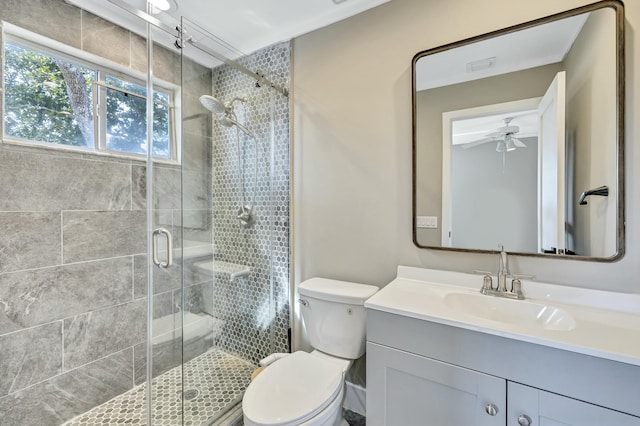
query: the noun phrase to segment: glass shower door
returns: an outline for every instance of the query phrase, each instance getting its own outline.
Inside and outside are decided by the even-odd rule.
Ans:
[[[213,252],[219,248],[214,227],[214,205],[218,205],[222,200],[214,195],[215,153],[220,142],[215,136],[214,114],[203,106],[200,98],[214,93],[213,68],[219,63],[205,52],[211,47],[210,40],[193,24],[183,19],[181,26],[183,30],[182,57],[182,130],[183,140],[182,163],[183,200],[182,231],[184,240],[183,301],[184,332],[182,349],[183,363],[183,402],[184,424],[203,425],[214,424],[240,401],[244,387],[230,383],[227,379],[241,370],[243,385],[255,367],[252,363],[240,359],[240,367],[235,357],[231,356],[219,349],[220,338],[229,334],[230,319],[220,315],[219,306],[224,303],[235,303],[234,295],[221,287],[223,280],[230,276],[232,265]],[[198,40],[194,44],[187,40]]]
[[[148,250],[146,259],[148,304],[147,317],[147,344],[143,353],[136,354],[145,367],[147,408],[149,423],[155,426],[175,426],[183,423],[182,404],[182,362],[183,308],[182,275],[183,260],[182,229],[182,140],[180,128],[181,100],[180,54],[178,49],[169,47],[176,34],[170,25],[156,26],[147,22],[147,39],[145,45],[147,52],[147,93],[153,93],[146,98],[148,155],[146,167],[140,171],[139,179],[145,183],[147,198]],[[164,17],[165,21],[172,18]]]
[[[277,46],[250,56],[243,55],[223,41],[183,18],[180,27],[182,31],[182,168],[183,200],[182,231],[184,247],[183,282],[183,402],[184,424],[209,425],[241,417],[240,403],[251,376],[261,359],[275,352],[288,352],[289,295],[288,280],[288,98],[275,89],[267,79],[278,66],[288,69],[288,45]]]

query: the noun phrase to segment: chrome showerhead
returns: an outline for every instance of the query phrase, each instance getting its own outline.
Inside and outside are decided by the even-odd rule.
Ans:
[[[239,122],[237,120],[233,111],[233,104],[237,101],[246,102],[245,98],[236,97],[229,102],[225,103],[210,95],[203,95],[199,98],[201,105],[211,112],[217,115],[217,119],[223,126],[228,127],[235,126],[249,136],[255,139],[255,135],[246,127]]]
[[[212,112],[216,114],[223,114],[229,111],[229,107],[228,107],[222,102],[212,96],[208,95],[202,95],[199,100],[203,107]]]

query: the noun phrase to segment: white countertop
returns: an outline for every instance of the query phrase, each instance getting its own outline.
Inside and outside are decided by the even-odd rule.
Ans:
[[[527,298],[523,301],[503,299],[488,295],[480,295],[479,291],[482,285],[482,276],[455,272],[398,266],[398,277],[365,302],[366,308],[462,328],[603,358],[640,366],[640,295],[591,290],[523,280],[521,289]],[[530,306],[545,305],[552,310],[556,309],[572,319],[572,326],[565,330],[561,330],[517,322],[513,323],[477,316],[486,307],[487,312],[505,306],[511,311]],[[452,293],[479,304],[473,306],[475,313],[453,309],[447,298]]]

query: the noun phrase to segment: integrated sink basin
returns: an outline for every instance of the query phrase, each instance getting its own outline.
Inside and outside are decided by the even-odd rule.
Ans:
[[[564,286],[522,279],[522,290],[525,300],[517,300],[480,293],[482,278],[474,274],[399,266],[397,278],[365,302],[365,308],[416,319],[556,348],[640,366],[640,295],[618,293]]]
[[[574,318],[564,310],[543,304],[535,303],[524,300],[514,300],[478,294],[452,292],[444,295],[444,304],[450,308],[464,315],[469,315],[504,324],[529,328],[538,328],[546,330],[565,331],[573,330],[576,325]]]

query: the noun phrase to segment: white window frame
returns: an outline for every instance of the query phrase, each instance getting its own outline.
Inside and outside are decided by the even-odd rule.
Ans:
[[[147,97],[106,84],[106,76],[113,77],[146,88],[146,74],[134,70],[101,57],[64,44],[6,22],[2,22],[2,53],[6,42],[13,42],[24,47],[31,48],[46,55],[63,59],[83,67],[96,71],[97,77],[93,85],[94,146],[81,147],[23,139],[6,135],[3,124],[2,138],[4,143],[43,147],[49,149],[73,151],[112,157],[127,158],[142,160],[146,159],[147,154],[132,153],[107,149],[106,144],[106,114],[101,113],[106,110],[106,88],[118,91],[142,98]],[[169,95],[169,102],[161,104],[169,107],[169,158],[153,157],[154,162],[173,164],[180,164],[181,156],[179,139],[181,133],[180,106],[181,90],[179,85],[154,78],[154,91]],[[5,100],[4,78],[2,78],[2,87],[3,123],[4,123]],[[4,55],[2,65],[4,74]]]

